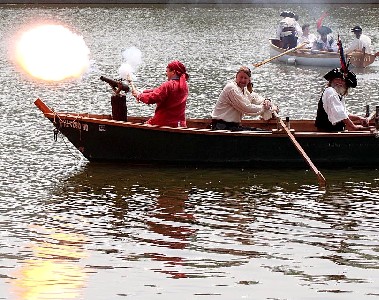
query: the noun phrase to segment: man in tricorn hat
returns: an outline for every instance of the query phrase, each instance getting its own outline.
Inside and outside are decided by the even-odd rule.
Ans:
[[[331,52],[336,52],[338,51],[338,47],[336,42],[332,36],[330,35],[332,31],[329,27],[325,26],[322,26],[317,29],[317,31],[320,35],[317,40],[313,43],[312,50],[326,51]]]
[[[347,55],[348,54],[354,51],[361,51],[365,53],[371,54],[372,53],[371,46],[371,40],[367,35],[363,34],[362,33],[362,29],[360,26],[356,26],[351,29],[351,30],[355,35],[356,38],[353,41],[346,51]]]
[[[335,68],[327,73],[324,77],[328,82],[328,84],[319,101],[315,125],[321,131],[325,131],[330,132],[348,130],[368,130],[368,122],[367,118],[362,117],[348,113],[346,108],[344,99],[348,92],[349,88],[355,88],[357,85],[356,75],[350,71],[344,72],[339,68]]]
[[[282,48],[286,49],[289,48],[293,48],[297,46],[297,41],[298,37],[302,35],[302,29],[300,26],[298,22],[299,16],[293,13],[294,12],[284,11],[279,15],[285,18],[280,21],[280,22],[277,28],[277,39],[280,39],[282,42]]]

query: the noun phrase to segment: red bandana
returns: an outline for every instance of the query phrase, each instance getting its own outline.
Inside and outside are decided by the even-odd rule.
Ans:
[[[187,80],[188,80],[189,76],[186,72],[186,68],[185,68],[184,64],[177,60],[170,62],[167,66],[170,70],[175,71],[175,72],[180,78],[180,85],[184,84]]]

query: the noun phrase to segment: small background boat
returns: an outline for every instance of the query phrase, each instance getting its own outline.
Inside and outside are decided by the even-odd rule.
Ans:
[[[284,62],[288,64],[295,64],[308,66],[325,67],[340,67],[340,60],[339,53],[322,51],[305,49],[300,49],[288,53],[277,58],[278,61]],[[359,51],[354,51],[353,53],[346,55],[349,62],[350,60],[350,64],[357,68],[364,68],[368,66],[373,63],[378,53],[374,54],[370,54]],[[273,57],[281,54],[288,50],[281,48],[281,41],[277,39],[270,39],[270,56]]]
[[[325,67],[340,67],[340,59],[339,54],[334,52],[318,51],[313,51],[306,49],[300,49],[293,52],[291,52],[280,57],[276,60],[290,64],[294,64],[310,66]],[[280,48],[281,41],[276,39],[270,39],[270,56],[272,57],[281,54],[289,49]]]

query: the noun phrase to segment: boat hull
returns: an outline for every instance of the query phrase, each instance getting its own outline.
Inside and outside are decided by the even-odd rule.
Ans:
[[[354,67],[361,68],[365,68],[371,64],[375,61],[376,55],[372,54],[364,53],[360,51],[355,51],[350,54],[347,55],[348,60]]]
[[[89,161],[100,162],[108,161],[130,163],[177,165],[208,165],[226,167],[263,167],[267,168],[288,167],[294,168],[307,166],[305,162],[284,131],[276,129],[276,121],[268,122],[259,127],[266,127],[267,131],[242,132],[214,131],[203,128],[176,128],[152,126],[139,123],[118,121],[102,118],[97,118],[68,114],[61,114],[45,112],[45,115],[54,125]],[[371,132],[337,133],[325,133],[309,131],[301,132],[296,130],[292,133],[313,162],[319,166],[336,168],[357,166],[362,167],[379,167],[379,140]],[[309,119],[308,126],[313,122]],[[194,122],[189,120],[189,124]]]

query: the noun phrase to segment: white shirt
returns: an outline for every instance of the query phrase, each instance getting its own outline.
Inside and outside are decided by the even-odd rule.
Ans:
[[[302,29],[298,22],[293,18],[287,17],[280,21],[280,22],[277,29],[277,39],[279,39],[282,37],[287,35],[291,35],[292,33],[291,31],[285,32],[282,31],[283,28],[288,27],[293,27],[295,30],[295,36],[298,37],[302,35]]]
[[[334,125],[339,122],[343,120],[348,118],[348,112],[347,112],[345,104],[344,97],[343,96],[341,101],[340,96],[336,91],[335,89],[331,87],[327,87],[324,92],[322,96],[323,107],[328,116],[329,121]]]
[[[354,51],[354,50],[358,50],[363,51],[363,48],[365,48],[365,53],[369,53],[370,54],[372,53],[371,44],[371,40],[367,35],[361,34],[360,38],[358,40],[357,38],[353,40],[353,41],[346,51],[346,53],[350,53]]]
[[[302,35],[299,39],[298,37],[298,41],[297,43],[298,45],[302,43],[307,42],[308,44],[303,48],[310,48],[314,45],[313,44],[316,40],[317,39],[315,34],[310,34],[307,36]]]
[[[262,104],[265,98],[258,94],[254,92],[250,93],[245,86],[243,92],[237,84],[235,80],[231,80],[233,81],[228,82],[220,94],[214,109],[212,113],[212,118],[222,120],[227,122],[231,122],[240,123],[244,115],[244,114],[255,115],[262,115],[265,111]]]
[[[319,37],[314,43],[312,49],[315,50],[327,51],[331,50],[334,52],[338,52],[338,46],[336,42],[331,35],[327,35],[327,41],[325,42]]]

